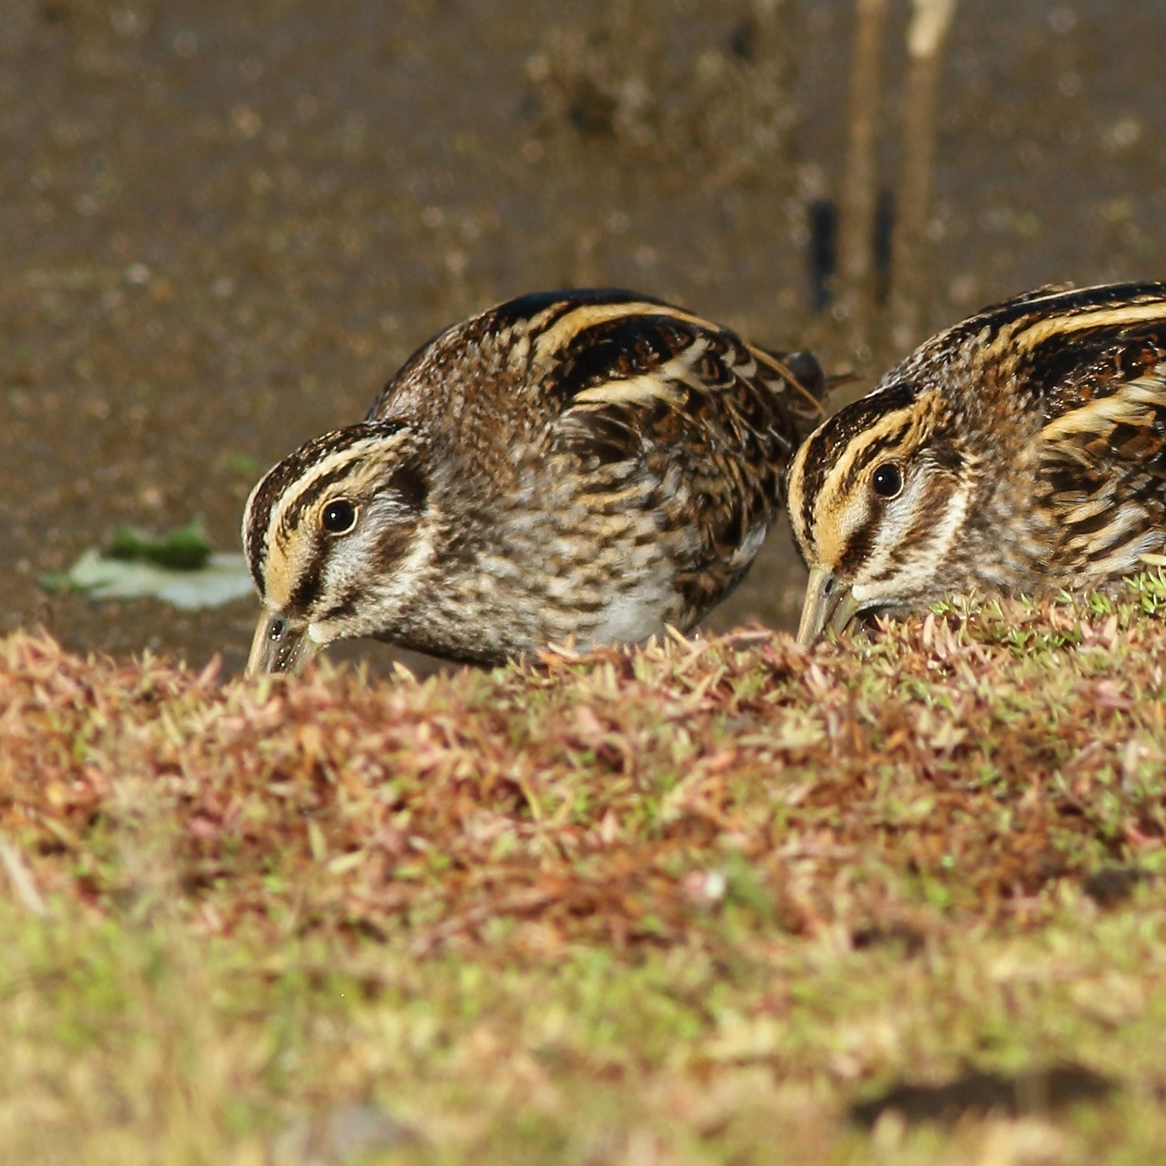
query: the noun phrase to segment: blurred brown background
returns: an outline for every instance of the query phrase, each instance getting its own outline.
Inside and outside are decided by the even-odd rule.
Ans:
[[[161,531],[201,514],[217,548],[236,549],[241,504],[258,473],[309,436],[360,418],[385,379],[411,351],[443,326],[509,295],[562,285],[626,285],[679,302],[772,347],[815,347],[831,369],[856,368],[861,389],[903,349],[879,308],[863,342],[838,303],[813,311],[809,220],[842,197],[856,5],[850,0],[250,0],[1,0],[0,22],[0,630],[46,624],[72,649],[176,652],[198,665],[220,650],[230,671],[242,667],[254,620],[253,601],[191,616],[152,602],[99,606],[79,595],[46,596],[35,584],[125,521]],[[992,300],[1047,282],[1164,277],[1166,9],[1158,0],[967,0],[956,12],[939,69],[934,189],[918,286],[919,328],[931,332]],[[802,577],[785,530],[777,531],[743,590],[710,621],[718,628],[753,618],[788,625],[795,620]],[[886,7],[875,192],[895,188],[901,153],[908,2]],[[390,650],[372,644],[348,651],[387,662]]]

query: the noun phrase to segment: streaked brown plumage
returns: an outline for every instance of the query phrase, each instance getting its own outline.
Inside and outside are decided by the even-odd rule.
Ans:
[[[784,470],[798,441],[821,418],[822,371],[809,354],[776,355],[748,345],[726,329],[644,296],[622,291],[571,291],[531,295],[498,306],[444,332],[416,353],[381,392],[365,422],[315,438],[278,464],[254,489],[244,514],[243,542],[265,610],[257,629],[248,671],[298,670],[320,647],[340,638],[372,636],[448,658],[491,663],[574,636],[580,645],[639,641],[671,624],[687,630],[742,579],[777,515]]]
[[[1075,289],[1042,289],[991,307],[931,339],[884,376],[869,395],[840,410],[810,436],[791,463],[787,496],[793,531],[811,572],[798,640],[811,644],[829,625],[840,631],[858,611],[916,611],[951,593],[970,591],[1028,593],[1095,588],[1140,568],[1143,554],[1161,552],[1166,541],[1166,284],[1148,283]]]

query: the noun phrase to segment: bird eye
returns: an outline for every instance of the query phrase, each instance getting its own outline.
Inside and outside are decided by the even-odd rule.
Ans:
[[[876,494],[885,499],[892,499],[898,496],[903,486],[902,475],[898,466],[893,463],[883,463],[876,468],[872,477],[872,485]]]
[[[322,513],[322,524],[324,531],[332,535],[340,535],[345,534],[352,530],[357,520],[357,509],[353,503],[345,499],[337,499],[327,504]]]

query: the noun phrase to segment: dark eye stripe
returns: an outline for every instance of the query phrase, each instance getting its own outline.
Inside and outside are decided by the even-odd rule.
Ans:
[[[852,532],[838,560],[837,571],[845,577],[851,577],[859,572],[870,557],[872,549],[875,544],[879,521],[878,516],[873,516]]]
[[[286,604],[282,612],[289,617],[303,617],[319,597],[323,584],[325,567],[328,556],[328,548],[317,546],[313,548],[314,552],[311,564],[298,578]]]

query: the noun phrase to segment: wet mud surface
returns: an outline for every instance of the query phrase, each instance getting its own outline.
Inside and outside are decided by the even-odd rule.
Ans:
[[[452,0],[295,2],[4,0],[0,27],[0,631],[45,624],[71,649],[173,652],[198,665],[219,651],[229,672],[242,668],[257,607],[250,601],[191,616],[152,602],[99,606],[79,595],[47,596],[36,583],[126,522],[161,531],[201,515],[217,549],[236,549],[242,503],[260,472],[307,437],[360,418],[386,378],[416,346],[447,324],[514,293],[567,285],[626,285],[679,302],[773,347],[814,347],[831,369],[856,368],[858,391],[897,355],[877,328],[872,353],[850,351],[835,315],[811,310],[806,213],[814,199],[837,199],[843,169],[853,5],[836,0],[766,3],[693,0]],[[932,331],[991,301],[1041,283],[1165,277],[1166,131],[1163,127],[1166,9],[1152,0],[1063,4],[977,0],[958,11],[945,57],[924,321]],[[775,532],[745,586],[709,620],[716,628],[754,619],[785,626],[795,621],[803,577],[784,528]],[[889,20],[880,181],[895,185],[906,2]],[[347,651],[385,665],[390,649],[363,644]]]

